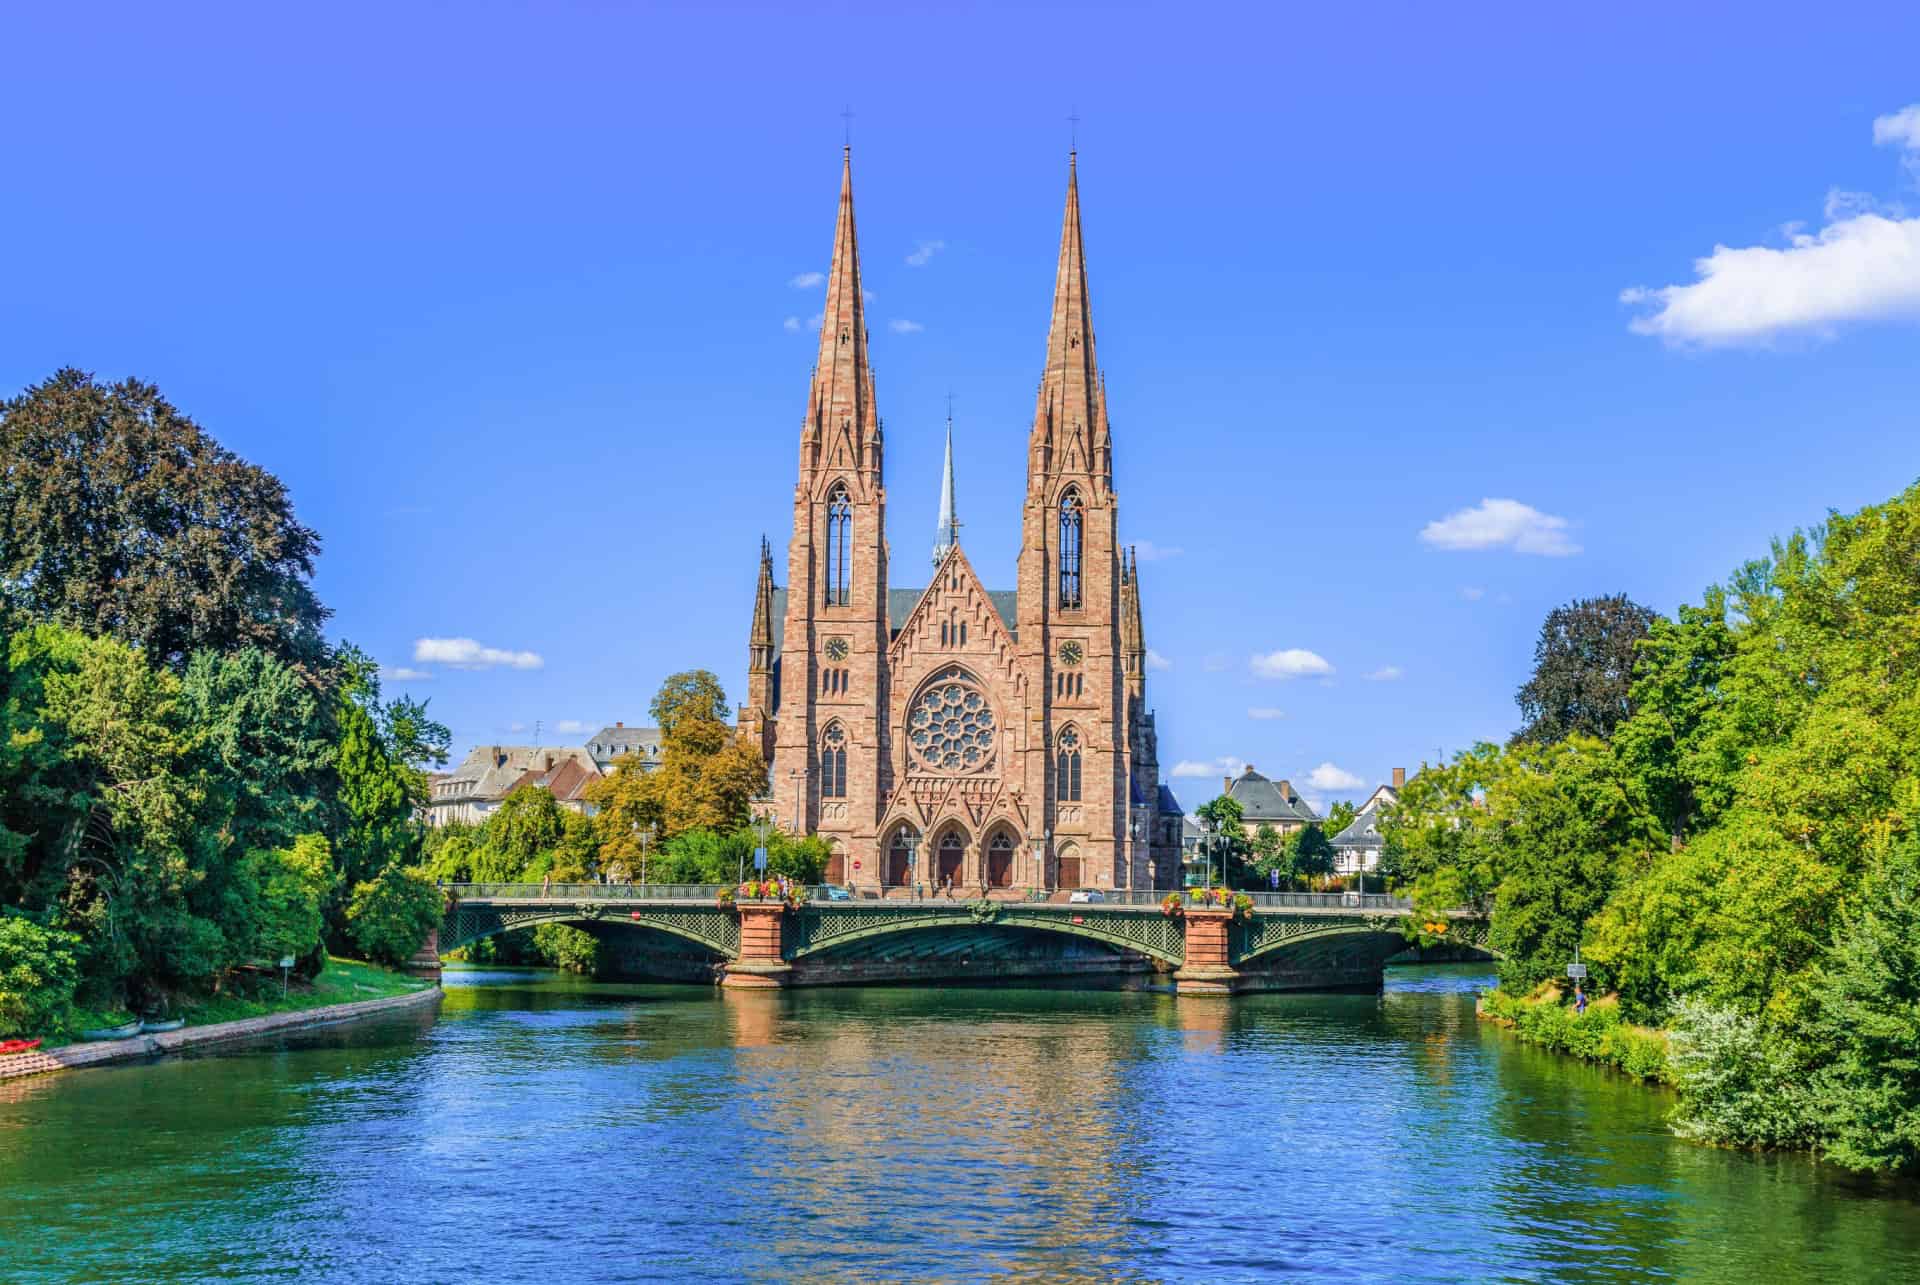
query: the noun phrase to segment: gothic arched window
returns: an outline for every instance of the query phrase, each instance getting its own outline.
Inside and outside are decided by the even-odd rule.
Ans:
[[[1082,796],[1082,760],[1080,739],[1076,730],[1070,727],[1061,732],[1057,739],[1056,784],[1056,800],[1063,802],[1078,802]]]
[[[826,564],[827,578],[825,603],[829,606],[847,605],[849,601],[851,526],[851,500],[844,484],[836,484],[829,496],[828,505],[826,543]]]
[[[820,759],[821,798],[845,798],[847,785],[847,761],[846,736],[840,723],[830,723],[822,737]]]
[[[1082,556],[1083,508],[1077,488],[1069,488],[1061,498],[1059,516],[1059,599],[1061,608],[1079,608],[1082,604]]]

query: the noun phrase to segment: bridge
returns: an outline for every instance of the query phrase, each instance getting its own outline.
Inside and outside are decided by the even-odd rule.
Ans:
[[[1169,913],[1162,892],[1110,892],[1097,902],[959,896],[831,899],[823,888],[798,901],[733,900],[730,886],[583,884],[446,884],[443,923],[422,957],[467,946],[496,934],[545,923],[569,924],[597,936],[619,969],[648,976],[717,981],[730,988],[1137,974],[1144,981],[1169,979],[1178,993],[1222,995],[1261,990],[1378,989],[1385,961],[1409,948],[1401,927],[1411,903],[1379,894],[1247,893],[1252,909],[1183,905]],[[1485,950],[1487,921],[1462,912],[1450,917],[1449,942],[1471,950]]]

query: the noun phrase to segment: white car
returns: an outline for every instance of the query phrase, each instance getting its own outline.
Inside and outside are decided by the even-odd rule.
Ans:
[[[1091,903],[1102,902],[1106,899],[1101,891],[1094,889],[1081,889],[1072,892],[1069,897],[1069,903]]]

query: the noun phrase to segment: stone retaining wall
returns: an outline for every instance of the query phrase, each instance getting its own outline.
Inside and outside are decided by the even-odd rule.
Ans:
[[[78,1069],[162,1055],[188,1048],[305,1027],[337,1023],[385,1012],[440,1002],[444,994],[437,985],[409,994],[271,1014],[259,1017],[200,1026],[188,1026],[175,1031],[140,1035],[121,1040],[77,1043],[49,1050],[0,1057],[0,1080],[50,1072]]]

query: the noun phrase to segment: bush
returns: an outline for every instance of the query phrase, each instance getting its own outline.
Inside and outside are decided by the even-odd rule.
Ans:
[[[17,914],[0,913],[0,1038],[52,1034],[61,1031],[68,1019],[78,978],[77,951],[81,943],[76,935],[41,926]]]
[[[594,975],[600,963],[600,941],[584,930],[566,924],[540,924],[533,929],[533,942],[541,956],[554,966],[563,970],[586,975]]]
[[[1670,1066],[1681,1097],[1674,1116],[1675,1131],[1689,1138],[1742,1147],[1805,1147],[1814,1141],[1816,1108],[1808,1088],[1805,1060],[1782,1036],[1755,1017],[1689,997],[1675,1004],[1670,1035]]]
[[[290,848],[250,851],[243,861],[243,872],[253,894],[254,953],[267,960],[310,956],[320,943],[323,927],[323,907],[335,884],[331,847],[321,834],[300,835]]]
[[[347,912],[349,934],[356,946],[370,959],[395,965],[404,963],[416,953],[441,920],[442,896],[427,873],[389,866],[377,879],[355,885]]]
[[[1672,1079],[1666,1037],[1659,1031],[1632,1025],[1625,1020],[1616,997],[1610,996],[1591,1003],[1585,1014],[1576,1014],[1572,1007],[1562,1003],[1559,988],[1547,983],[1525,998],[1495,989],[1481,996],[1480,1008],[1482,1015],[1513,1029],[1521,1038],[1550,1049],[1609,1065],[1641,1079],[1664,1081]]]

